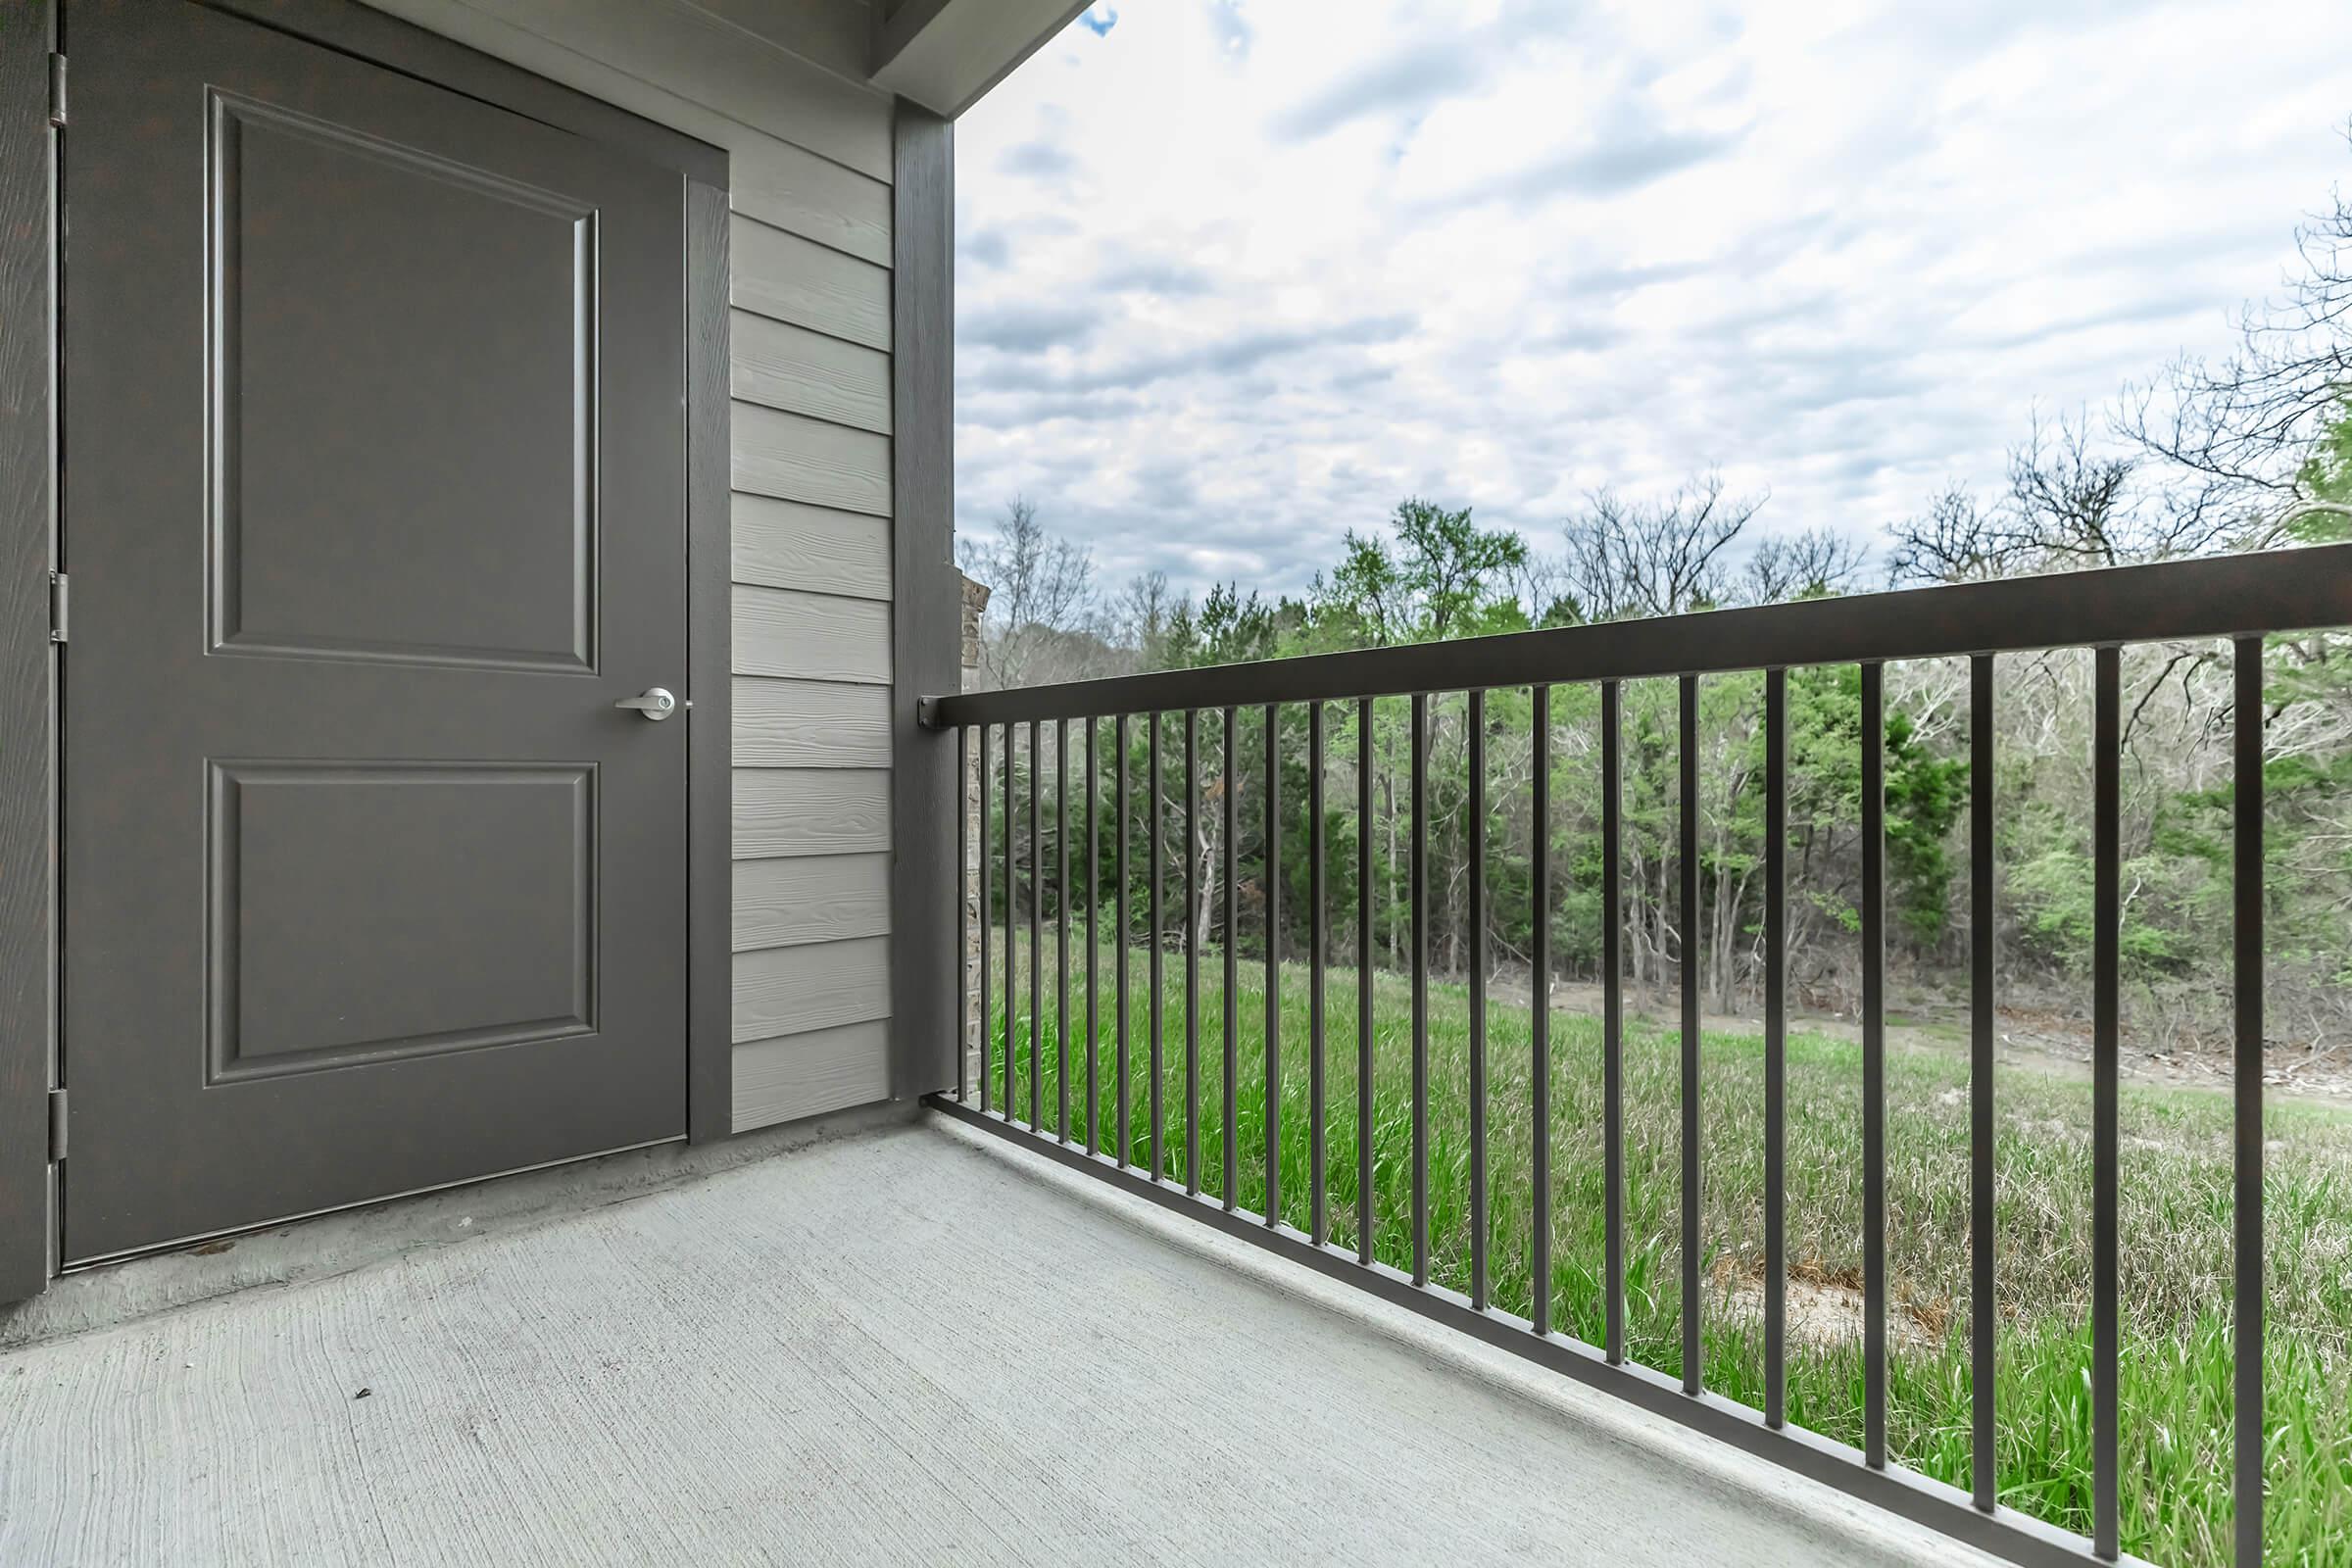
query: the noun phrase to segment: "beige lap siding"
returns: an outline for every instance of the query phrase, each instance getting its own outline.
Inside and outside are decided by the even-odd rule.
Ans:
[[[734,884],[734,1128],[741,1130],[878,1100],[887,1095],[891,433],[890,389],[892,104],[854,79],[871,17],[859,0],[369,0],[378,8],[730,152],[733,442]]]

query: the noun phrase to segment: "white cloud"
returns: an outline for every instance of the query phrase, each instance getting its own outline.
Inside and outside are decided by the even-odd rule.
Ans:
[[[1436,0],[1137,0],[1070,26],[958,123],[958,512],[963,528],[985,529],[1006,496],[1025,492],[1052,524],[1088,542],[1112,582],[1153,566],[1191,590],[1218,578],[1293,590],[1408,492],[1474,506],[1545,545],[1589,488],[1660,493],[1701,467],[1773,494],[1765,523],[1873,534],[1951,478],[1989,483],[2032,410],[2096,406],[2180,351],[2224,349],[2239,302],[2278,286],[2297,220],[2352,167],[2340,130],[2352,108],[2352,40],[2336,0],[1952,1],[1948,3]]]

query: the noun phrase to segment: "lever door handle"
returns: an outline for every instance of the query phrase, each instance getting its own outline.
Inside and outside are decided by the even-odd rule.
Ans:
[[[637,697],[619,700],[613,705],[616,710],[635,710],[645,718],[652,721],[662,721],[679,709],[692,707],[690,702],[681,703],[668,689],[656,686]]]

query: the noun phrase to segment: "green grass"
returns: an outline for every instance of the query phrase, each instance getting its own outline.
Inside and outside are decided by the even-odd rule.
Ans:
[[[2126,1084],[2122,1098],[2122,1545],[2159,1563],[2228,1562],[2231,1526],[2231,1113],[2226,1095]],[[2005,1065],[1996,1072],[1998,1487],[2004,1503],[2086,1535],[2091,1494],[2089,1361],[2090,1086],[2075,1077]],[[2345,1562],[2352,1521],[2352,1116],[2324,1104],[2273,1102],[2267,1109],[2266,1560],[2309,1565]],[[1886,1071],[1890,1450],[1898,1461],[1964,1489],[1970,1485],[1968,1070],[1965,1042],[1890,1053]],[[1706,1386],[1754,1406],[1762,1403],[1763,1044],[1759,1033],[1702,1037],[1702,1338]],[[1840,1311],[1858,1303],[1862,1250],[1858,1046],[1798,1033],[1787,1051],[1788,1250],[1792,1290]],[[1630,1017],[1624,1053],[1627,1353],[1667,1375],[1680,1375],[1680,1047],[1675,1029]],[[1597,1019],[1555,1011],[1551,1028],[1552,1311],[1556,1329],[1597,1345],[1603,1328],[1602,1049]],[[1497,1002],[1488,1010],[1490,1260],[1494,1304],[1526,1317],[1532,1309],[1531,1009]],[[1222,954],[1200,959],[1200,1185],[1221,1197],[1227,1137],[1234,1137],[1239,1204],[1263,1205],[1265,1119],[1263,960],[1241,962],[1234,1117],[1223,1115]],[[1430,1204],[1432,1279],[1469,1289],[1469,1005],[1466,987],[1433,983],[1430,995]],[[1403,976],[1375,975],[1372,1248],[1387,1264],[1411,1266],[1409,991]],[[1327,971],[1327,1188],[1332,1241],[1356,1246],[1355,972]],[[1837,1327],[1788,1340],[1788,1418],[1845,1444],[1862,1443],[1863,1380],[1859,1344]],[[1308,973],[1290,964],[1281,973],[1280,1169],[1283,1218],[1308,1225]],[[1164,959],[1161,1170],[1183,1182],[1187,1129],[1182,955]],[[1148,955],[1132,951],[1128,1159],[1150,1165]],[[1101,954],[1096,1121],[1107,1150],[1118,1126],[1112,953]],[[1084,950],[1070,975],[1070,1128],[1086,1134]],[[1049,944],[1040,1093],[1047,1128],[1057,1126],[1063,1075]],[[1012,1105],[1028,1114],[1026,940],[1022,941]],[[1001,1095],[1004,1025],[1000,937],[990,1073]]]

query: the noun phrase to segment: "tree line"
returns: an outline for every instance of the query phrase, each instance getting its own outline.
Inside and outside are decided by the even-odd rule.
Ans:
[[[1592,494],[1548,550],[1435,500],[1406,498],[1379,529],[1352,531],[1305,592],[1270,598],[1225,583],[1192,599],[1151,574],[1104,595],[1085,548],[1052,533],[1025,499],[962,550],[963,568],[995,590],[982,637],[982,684],[1015,685],[1455,638],[2352,538],[2352,204],[2340,199],[2302,233],[2306,270],[2283,298],[2248,307],[2240,351],[2218,362],[2180,360],[2101,413],[2032,421],[1995,491],[1950,487],[1887,528],[1882,553],[1828,530],[1771,533],[1758,524],[1767,504],[1702,474],[1663,499]],[[1095,726],[1090,779],[1084,723],[1070,727],[1069,910],[1147,941],[1153,900],[1146,868],[1157,839],[1161,939],[1303,956],[1309,929],[1307,844],[1320,834],[1334,960],[1367,935],[1379,964],[1410,964],[1410,701],[1326,705],[1325,812],[1310,820],[1305,707],[1242,710],[1228,759],[1221,714],[1204,712],[1188,761],[1185,714],[1163,715],[1155,769],[1145,717]],[[1888,968],[1899,992],[1951,993],[1968,964],[1969,703],[1965,661],[1888,665],[1883,734],[1864,736],[1859,670],[1836,664],[1788,671],[1788,923],[1791,993],[1801,1006],[1845,1012],[1857,993],[1863,748],[1884,749]],[[1461,974],[1473,920],[1483,919],[1497,972],[1546,986],[1598,979],[1603,926],[1598,690],[1580,684],[1549,691],[1547,833],[1533,822],[1533,694],[1523,687],[1485,694],[1486,813],[1472,820],[1470,699],[1444,694],[1429,701],[1426,898],[1430,962]],[[2123,945],[2130,1027],[2143,1042],[2188,1044],[2223,1038],[2229,1017],[2232,701],[2227,646],[2144,645],[2123,653]],[[1763,675],[1710,675],[1699,682],[1697,907],[1681,908],[1679,696],[1670,678],[1622,687],[1621,941],[1633,996],[1665,1007],[1692,963],[1713,1011],[1754,1006],[1763,969]],[[2352,639],[2332,631],[2269,639],[2266,654],[2267,896],[2273,1039],[2326,1052],[2352,1021]],[[2090,654],[2002,657],[1995,741],[1996,929],[2004,999],[2063,1013],[2086,1008],[2092,933]],[[1010,761],[1015,812],[994,811],[994,919],[1058,918],[1057,738],[1044,734],[1042,866],[1033,863],[1025,811],[1032,765],[1025,733]],[[1552,890],[1549,952],[1535,953],[1533,892],[1540,858]],[[1125,886],[1117,878],[1114,780],[1125,770]],[[1470,905],[1471,846],[1483,842],[1487,903]],[[1085,812],[1091,787],[1100,837],[1089,882]],[[1356,808],[1368,742],[1371,811]],[[1265,773],[1270,721],[1278,777]],[[1229,793],[1238,841],[1223,837]]]

